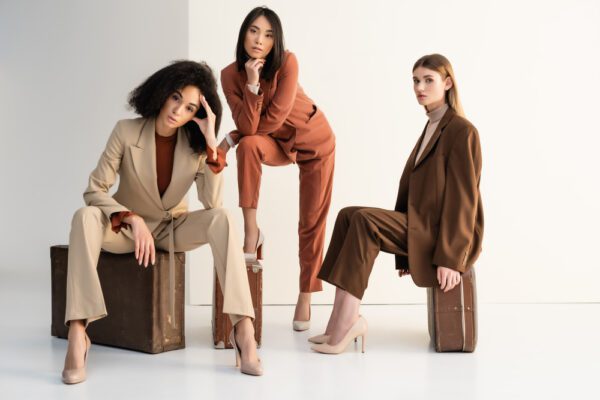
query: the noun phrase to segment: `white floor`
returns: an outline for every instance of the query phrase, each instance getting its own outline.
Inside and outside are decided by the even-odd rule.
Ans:
[[[0,283],[0,399],[7,399],[342,399],[560,399],[599,398],[600,366],[600,304],[569,304],[535,305],[479,304],[479,346],[474,354],[435,353],[429,345],[425,305],[363,306],[362,311],[370,326],[365,355],[352,345],[343,355],[329,356],[313,353],[305,338],[322,331],[331,307],[313,306],[313,327],[309,332],[296,333],[291,330],[292,306],[268,306],[264,308],[263,345],[260,351],[266,374],[259,378],[242,375],[234,366],[233,350],[214,350],[211,345],[210,307],[186,307],[187,349],[154,355],[94,345],[89,356],[88,382],[72,386],[62,385],[60,377],[67,341],[50,336],[50,296],[48,276],[35,279],[2,272]]]

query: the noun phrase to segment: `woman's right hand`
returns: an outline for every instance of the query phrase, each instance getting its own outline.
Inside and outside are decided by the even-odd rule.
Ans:
[[[247,83],[254,86],[258,84],[260,77],[260,73],[265,63],[265,59],[258,59],[250,58],[245,64],[245,68],[247,75]]]
[[[153,266],[155,263],[155,250],[154,239],[145,222],[139,215],[135,215],[124,218],[124,222],[130,224],[135,242],[135,257],[139,264],[140,265],[144,264],[144,267],[148,267],[149,260]]]
[[[217,153],[216,146],[217,148],[215,129],[216,117],[205,97],[202,95],[200,98],[200,102],[203,107],[206,111],[207,117],[203,119],[196,118],[195,116],[192,121],[196,122],[205,138],[206,144],[209,147],[213,150],[213,159],[216,160],[217,158]]]

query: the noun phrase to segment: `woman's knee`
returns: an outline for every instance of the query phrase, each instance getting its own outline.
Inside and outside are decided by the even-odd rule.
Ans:
[[[233,217],[232,217],[231,213],[227,208],[219,207],[218,208],[214,208],[210,210],[212,217],[213,222],[218,224],[221,225],[225,224],[229,224]]]
[[[102,224],[103,214],[99,207],[91,206],[87,206],[78,209],[74,214],[72,220],[72,225],[84,225],[92,221],[97,223]]]
[[[258,151],[260,141],[262,140],[260,136],[253,135],[251,136],[246,136],[242,137],[238,144],[236,152],[238,156],[241,154],[252,153]]]
[[[370,222],[371,218],[372,209],[364,207],[363,208],[359,208],[354,211],[351,216],[350,221],[352,223],[362,224],[366,224]]]
[[[361,209],[363,207],[355,206],[351,206],[341,209],[338,213],[337,220],[349,221],[357,211]]]

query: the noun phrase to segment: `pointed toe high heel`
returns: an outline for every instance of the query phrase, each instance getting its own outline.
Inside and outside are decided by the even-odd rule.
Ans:
[[[315,344],[311,346],[311,349],[317,352],[328,354],[339,354],[343,352],[351,341],[358,337],[362,337],[362,352],[365,352],[366,343],[365,341],[368,328],[367,321],[360,315],[359,318],[352,326],[341,341],[335,345],[331,345],[327,343]]]
[[[245,374],[255,376],[259,376],[263,375],[263,370],[260,357],[257,362],[249,363],[242,363],[241,351],[236,342],[235,337],[235,329],[232,329],[230,335],[229,340],[234,348],[236,356],[236,367],[240,367],[241,372]]]
[[[259,230],[259,235],[255,249],[255,253],[244,253],[245,260],[247,265],[254,266],[258,266],[262,268],[262,264],[260,262],[263,258],[263,250],[265,238],[263,232]]]
[[[317,344],[327,343],[327,340],[328,342],[330,336],[326,334],[321,334],[319,335],[318,335],[308,338],[308,341],[312,343]]]
[[[86,350],[84,356],[84,366],[80,368],[63,369],[62,375],[62,379],[63,383],[68,384],[75,384],[80,383],[86,380],[86,372],[87,358],[89,350],[91,346],[91,341],[86,333],[85,339],[86,343]]]
[[[310,327],[311,310],[309,305],[309,319],[306,321],[294,320],[293,323],[293,330],[296,331],[305,331],[311,328]]]

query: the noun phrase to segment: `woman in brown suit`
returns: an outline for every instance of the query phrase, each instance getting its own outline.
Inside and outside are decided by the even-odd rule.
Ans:
[[[400,277],[410,274],[417,285],[424,288],[439,285],[443,291],[450,291],[460,282],[461,274],[473,266],[480,252],[483,232],[483,213],[479,187],[482,162],[478,131],[464,116],[451,64],[443,55],[433,54],[420,58],[413,66],[414,90],[419,104],[424,106],[429,120],[409,158],[401,178],[397,202],[393,211],[366,207],[350,207],[342,209],[338,215],[327,254],[318,277],[337,287],[333,310],[325,333],[308,339],[314,343],[312,349],[319,352],[334,354],[342,352],[351,340],[361,335],[364,353],[367,321],[359,314],[359,306],[368,282],[374,261],[380,251],[395,254]]]
[[[293,327],[296,331],[309,329],[310,317],[310,293],[322,290],[322,282],[316,277],[322,260],[326,219],[330,205],[334,167],[335,137],[324,114],[304,92],[298,83],[298,63],[295,55],[284,49],[283,34],[280,20],[273,11],[265,7],[257,7],[248,14],[241,27],[238,38],[235,62],[223,69],[221,76],[222,86],[237,129],[226,136],[220,146],[225,152],[237,145],[239,204],[243,211],[245,236],[244,249],[248,263],[259,263],[262,258],[262,247],[264,236],[258,227],[256,217],[260,188],[262,165],[281,166],[296,162],[300,171],[299,249],[300,269],[299,296],[295,311]]]
[[[231,216],[221,205],[223,156],[216,151],[216,137],[221,117],[221,107],[213,74],[208,65],[180,60],[156,72],[130,94],[129,104],[141,118],[121,120],[117,123],[96,168],[92,171],[84,197],[86,205],[75,213],[72,221],[69,245],[65,323],[69,326],[68,347],[62,378],[69,385],[86,380],[86,363],[90,342],[85,330],[90,323],[106,316],[107,312],[96,268],[101,249],[116,253],[133,253],[139,264],[147,267],[155,262],[155,247],[169,250],[172,272],[174,251],[188,251],[206,243],[210,244],[224,297],[223,313],[228,313],[234,327],[230,340],[236,349],[236,360],[241,357],[241,372],[254,375],[263,374],[256,352],[253,324],[254,312],[241,246]],[[206,209],[188,212],[185,196],[193,183],[197,186],[198,197]],[[112,197],[108,191],[116,180],[119,174],[119,187]]]

